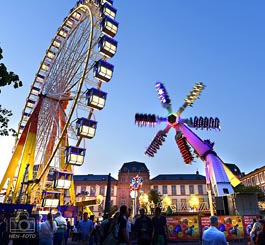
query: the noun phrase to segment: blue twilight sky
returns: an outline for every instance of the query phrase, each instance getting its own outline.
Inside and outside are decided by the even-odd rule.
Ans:
[[[154,85],[157,80],[163,82],[171,98],[173,110],[177,111],[184,99],[196,82],[201,81],[207,86],[198,100],[182,114],[183,118],[196,116],[207,116],[220,117],[222,131],[195,131],[203,139],[209,139],[215,142],[215,150],[224,162],[237,164],[242,171],[247,173],[264,165],[264,129],[265,53],[265,2],[261,0],[224,0],[220,1],[204,0],[173,0],[161,1],[133,0],[114,0],[114,7],[118,9],[116,19],[120,25],[116,39],[119,43],[117,54],[109,62],[115,65],[114,75],[110,82],[101,87],[108,95],[106,106],[102,111],[95,111],[98,126],[95,138],[87,142],[86,163],[80,168],[75,168],[75,174],[111,174],[116,177],[123,162],[138,161],[146,163],[152,178],[161,173],[193,173],[197,170],[204,175],[204,164],[198,159],[191,165],[185,165],[174,140],[175,131],[171,130],[166,141],[154,158],[146,157],[143,153],[159,129],[164,129],[166,125],[161,123],[154,128],[138,128],[134,123],[134,115],[138,112],[167,116],[167,111],[161,106],[156,94]],[[0,45],[3,49],[4,61],[8,68],[19,75],[24,84],[22,88],[15,90],[11,87],[4,87],[0,96],[0,104],[14,112],[10,126],[17,128],[31,84],[48,47],[57,30],[76,2],[71,0],[21,1],[22,0],[1,1],[0,24]],[[0,179],[4,173],[11,157],[14,140],[10,137],[0,137],[0,147],[1,162]]]

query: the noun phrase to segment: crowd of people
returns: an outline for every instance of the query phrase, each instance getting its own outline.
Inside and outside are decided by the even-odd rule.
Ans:
[[[39,223],[39,244],[42,245],[67,245],[67,242],[71,226],[69,221],[63,217],[60,211],[58,211],[53,218],[53,214],[49,213],[46,215],[46,221],[42,222],[42,216],[40,216]]]
[[[87,212],[83,213],[81,218],[72,226],[69,220],[63,217],[61,212],[59,211],[53,215],[50,213],[47,214],[44,222],[42,216],[39,217],[38,231],[39,233],[38,244],[43,245],[67,245],[68,240],[70,239],[77,244],[86,245],[130,245],[132,241],[136,241],[140,245],[164,245],[168,244],[169,234],[166,217],[161,214],[161,209],[157,206],[152,217],[148,216],[144,208],[139,208],[139,214],[134,217],[131,216],[131,210],[125,205],[123,205],[110,217],[105,216],[102,222],[95,221],[95,215],[89,216]],[[202,245],[211,245],[216,244],[225,245],[229,244],[227,241],[224,233],[218,229],[218,217],[213,215],[210,218],[210,226],[202,232]],[[250,236],[249,244],[254,245],[265,245],[265,219],[259,219],[253,219],[249,232]],[[0,218],[0,245],[10,244],[4,235],[7,225],[3,215]],[[17,242],[13,241],[13,245]],[[26,242],[25,244],[32,244]]]
[[[101,224],[101,238],[102,238],[98,244],[109,245],[116,245],[114,244],[124,245],[131,244],[133,234],[137,235],[136,236],[137,244],[142,245],[154,244],[155,245],[166,245],[168,242],[168,236],[169,236],[166,219],[161,213],[161,210],[158,206],[155,210],[155,215],[151,218],[146,215],[144,207],[139,210],[140,215],[135,217],[135,221],[130,219],[130,210],[124,205],[122,205],[119,210],[111,218],[104,220]]]

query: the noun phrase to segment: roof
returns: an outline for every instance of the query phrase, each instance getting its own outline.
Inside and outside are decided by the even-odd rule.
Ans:
[[[252,175],[253,174],[260,173],[258,172],[264,171],[265,166],[264,165],[259,168],[257,168],[250,172],[246,174],[244,173],[242,173],[242,179],[246,178]]]
[[[138,173],[143,172],[148,172],[149,174],[149,170],[146,166],[145,163],[141,162],[133,161],[132,162],[128,162],[123,164],[120,170],[120,172],[134,172]]]
[[[238,167],[237,165],[229,163],[224,163],[233,174],[237,176],[241,176],[242,175],[241,171]]]
[[[108,179],[108,175],[100,175],[89,174],[85,175],[73,175],[74,182],[75,181],[107,181]],[[117,181],[116,179],[111,176],[111,181],[114,180],[112,181]]]
[[[153,180],[151,181],[156,180],[203,180],[207,181],[206,180],[205,176],[203,176],[199,174],[161,174],[157,176],[150,180]]]

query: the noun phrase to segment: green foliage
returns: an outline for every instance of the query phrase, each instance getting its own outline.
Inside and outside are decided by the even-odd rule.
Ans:
[[[258,202],[259,201],[265,201],[265,195],[261,188],[258,186],[245,186],[242,184],[240,184],[234,188],[234,191],[240,193],[257,193]]]
[[[12,71],[8,72],[6,66],[2,63],[0,63],[0,87],[13,84],[13,87],[16,88],[23,86],[22,82],[19,80],[19,76],[15,74]],[[0,50],[0,61],[3,58],[2,51],[1,47]],[[1,89],[0,91],[1,93]]]
[[[8,72],[6,66],[2,63],[0,63],[0,87],[1,87],[12,84],[14,88],[17,88],[22,86],[23,85],[21,81],[19,80],[19,76],[15,74],[11,71],[12,72]],[[10,135],[10,132],[13,136],[17,135],[16,131],[13,129],[8,127],[9,119],[13,114],[12,115],[12,111],[2,108],[1,104],[0,106],[0,136],[6,136]],[[3,58],[2,51],[1,47],[0,50],[0,60]],[[1,90],[0,88],[0,92],[1,94]]]
[[[13,129],[8,129],[9,116],[10,118],[13,114],[12,115],[12,111],[6,109],[2,109],[2,107],[0,104],[0,136],[8,136],[10,132],[14,136],[16,135],[16,131]]]
[[[173,213],[173,212],[170,206],[168,206],[166,211],[166,215],[172,215]]]
[[[157,191],[158,190],[152,189],[151,189],[148,196],[150,202],[153,202],[155,205],[161,202],[162,199],[161,196]]]

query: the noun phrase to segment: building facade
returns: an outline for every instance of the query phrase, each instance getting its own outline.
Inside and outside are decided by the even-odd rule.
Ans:
[[[122,205],[132,206],[133,199],[130,195],[130,184],[133,178],[137,176],[141,177],[143,181],[142,187],[137,191],[136,206],[139,207],[139,196],[144,193],[149,194],[151,189],[155,189],[160,195],[162,199],[165,197],[169,197],[171,201],[170,206],[173,212],[188,212],[192,211],[209,212],[208,197],[206,187],[206,178],[197,172],[194,174],[162,174],[150,179],[150,174],[149,170],[144,163],[135,161],[124,163],[118,173],[118,179],[111,177],[111,204],[112,206],[116,205],[118,207]],[[97,175],[89,174],[87,175],[74,175],[74,181],[76,197],[76,201],[80,202],[83,201],[94,200],[98,195],[103,196],[103,202],[99,205],[91,205],[90,208],[97,217],[99,217],[103,215],[107,190],[107,183],[108,175]],[[190,202],[195,195],[199,202],[194,209]]]
[[[261,190],[265,191],[265,166],[261,166],[263,167],[256,169],[253,171],[245,175],[246,174],[243,174],[240,180],[244,186],[258,186],[262,189]]]

